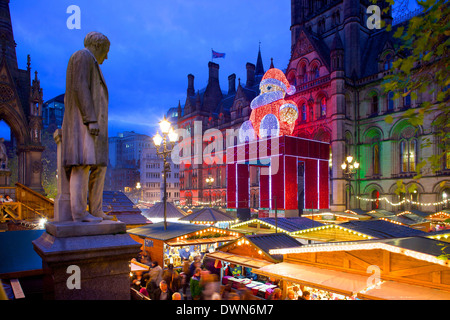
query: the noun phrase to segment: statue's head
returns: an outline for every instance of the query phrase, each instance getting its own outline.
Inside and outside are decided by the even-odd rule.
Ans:
[[[98,63],[101,64],[106,60],[110,47],[110,41],[106,36],[101,33],[97,32],[89,32],[86,36],[84,40],[84,44],[85,48],[89,49],[94,55]]]

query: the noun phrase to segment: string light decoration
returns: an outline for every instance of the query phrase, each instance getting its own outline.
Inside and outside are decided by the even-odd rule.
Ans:
[[[407,202],[414,205],[425,206],[437,206],[445,204],[450,200],[446,199],[442,201],[431,203],[425,203],[412,201],[406,198],[397,203],[394,203],[390,201],[386,197],[374,199],[363,198],[359,196],[356,196],[358,200],[365,201],[373,202],[376,201],[381,201],[381,200],[385,201],[391,205],[394,206],[398,206],[403,204]]]
[[[237,224],[231,225],[230,228],[237,228],[245,226],[251,224],[259,223],[272,229],[275,229],[275,226],[271,224],[261,220],[257,219],[253,219],[251,220],[245,221]],[[283,229],[279,227],[276,229],[287,234],[290,234],[290,232]]]
[[[306,245],[301,247],[280,249],[273,249],[269,250],[269,255],[275,255],[279,254],[282,255],[289,254],[306,253],[329,252],[343,251],[364,250],[374,250],[378,249],[388,251],[392,253],[400,254],[419,260],[444,266],[450,266],[450,261],[439,259],[438,257],[420,252],[415,251],[408,249],[402,248],[387,244],[378,242],[360,243],[362,242],[347,242],[345,243],[330,243]]]
[[[244,122],[240,131],[240,139],[242,143],[252,138],[252,128],[256,136],[260,138],[288,135],[292,134],[298,114],[298,108],[295,102],[290,100],[285,100],[286,93],[290,95],[295,94],[295,86],[291,86],[283,72],[275,68],[270,68],[264,75],[260,83],[260,95],[253,99],[250,105],[252,111],[249,119],[251,126]]]
[[[375,239],[372,237],[364,234],[350,229],[345,228],[339,225],[331,224],[332,225],[328,225],[301,230],[289,233],[293,236],[296,235],[298,236],[307,233],[329,229],[336,229],[347,232],[351,234],[359,236],[368,239]]]

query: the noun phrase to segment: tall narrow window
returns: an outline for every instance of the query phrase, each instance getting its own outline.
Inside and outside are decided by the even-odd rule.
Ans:
[[[307,110],[306,105],[304,102],[301,107],[301,119],[302,121],[306,121],[307,119]]]
[[[320,113],[321,117],[326,117],[326,99],[324,96],[321,100],[320,107]]]
[[[402,140],[400,144],[400,149],[401,155],[400,153],[401,161],[401,171],[405,173],[409,172],[413,172],[416,170],[417,154],[417,141],[416,139],[412,139],[410,140]]]
[[[409,94],[403,97],[403,104],[404,108],[408,108],[411,107],[411,95]],[[409,90],[405,89],[404,91],[405,93]]]
[[[374,94],[376,95],[372,96],[371,103],[371,114],[374,115],[378,114],[378,95]]]
[[[385,59],[384,66],[384,70],[386,71],[391,69],[392,68],[393,58],[392,60],[392,55],[390,54],[388,54]]]
[[[394,94],[393,92],[389,92],[387,97],[388,111],[393,111],[394,109]]]
[[[379,175],[380,173],[380,159],[379,144],[375,144],[373,148],[373,174],[375,175]]]
[[[303,64],[301,68],[301,73],[303,82],[305,83],[309,80],[308,79],[306,68],[306,65]]]
[[[417,141],[414,139],[409,141],[409,168],[410,172],[412,172],[416,170],[416,164],[417,158],[416,160],[417,154]]]

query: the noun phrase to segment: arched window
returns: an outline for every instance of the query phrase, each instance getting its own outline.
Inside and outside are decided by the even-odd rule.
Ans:
[[[391,69],[392,67],[393,59],[391,54],[388,54],[385,59],[384,64],[384,70],[386,71]]]
[[[319,78],[319,67],[316,65],[315,64],[312,68],[311,73],[311,80],[315,80],[315,79]]]
[[[371,115],[375,115],[378,114],[378,94],[377,96],[376,94],[372,96],[371,101]]]
[[[388,93],[387,98],[387,110],[389,111],[393,111],[394,109],[394,94],[392,91]]]
[[[308,77],[306,69],[306,65],[304,63],[301,67],[301,78],[304,83],[306,83],[308,81]]]
[[[306,121],[307,119],[307,112],[306,103],[303,103],[301,106],[301,121]]]
[[[320,102],[320,116],[322,117],[326,117],[327,106],[326,105],[326,99],[327,98],[323,97]]]
[[[417,139],[413,139],[407,140],[406,139],[401,141],[400,146],[401,168],[401,172],[406,173],[413,172],[416,170],[417,156]]]

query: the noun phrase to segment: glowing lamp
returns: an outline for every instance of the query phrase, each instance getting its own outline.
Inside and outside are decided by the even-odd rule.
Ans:
[[[357,162],[354,163],[354,168],[357,169],[359,168],[359,163]]]
[[[163,134],[165,134],[169,133],[169,132],[171,125],[169,121],[168,122],[165,118],[159,123],[160,127],[160,128]]]
[[[153,141],[156,147],[157,145],[157,147],[161,146],[163,139],[161,135],[160,135],[158,131],[157,134],[153,137]]]
[[[344,162],[341,166],[342,169],[345,170],[347,166]]]
[[[176,142],[178,139],[178,134],[171,128],[168,135],[170,143],[171,142]]]
[[[347,156],[347,158],[346,158],[348,163],[351,163],[353,161],[353,157],[351,156]]]

